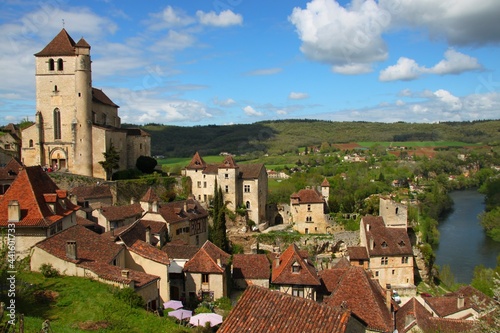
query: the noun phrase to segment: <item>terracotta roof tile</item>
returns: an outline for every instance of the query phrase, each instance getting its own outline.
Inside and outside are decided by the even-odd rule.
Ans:
[[[352,266],[346,269],[336,269],[324,270],[319,273],[321,278],[331,295],[324,298],[324,303],[334,306],[344,305],[367,324],[368,328],[385,332],[392,332],[392,317],[385,303],[386,297],[385,291],[381,288],[377,281],[370,278],[363,268]]]
[[[65,195],[65,191],[60,190],[50,177],[44,172],[40,166],[32,166],[21,170],[18,175],[4,195],[0,197],[0,226],[5,226],[8,222],[8,206],[10,201],[18,200],[21,211],[21,218],[19,222],[15,222],[17,227],[36,226],[46,227],[77,211],[80,207],[73,204]]]
[[[167,228],[166,223],[157,221],[147,220],[141,219],[140,222],[143,226],[147,228],[148,226],[151,230],[152,234],[160,234],[167,231]]]
[[[93,185],[89,186],[83,185],[83,186],[74,187],[69,191],[69,193],[76,196],[78,201],[80,202],[92,199],[112,198],[112,194],[111,191],[110,186],[106,185],[96,185],[98,186]]]
[[[138,254],[143,257],[165,265],[171,264],[167,254],[159,249],[141,240],[136,240],[129,248],[129,250]]]
[[[149,284],[161,278],[160,277],[142,272],[134,270],[119,267],[99,262],[84,262],[78,265],[87,268],[92,271],[100,277],[107,280],[112,281],[128,284],[133,280],[135,288],[140,288]],[[127,270],[129,273],[128,278],[122,276],[122,271]]]
[[[178,244],[177,245],[175,241],[173,242],[167,243],[162,249],[162,251],[166,252],[169,257],[169,258],[176,259],[189,259],[193,258],[196,253],[197,253],[199,249],[197,246],[193,245],[182,244]]]
[[[16,178],[20,171],[23,167],[22,163],[17,159],[15,158],[11,158],[9,162],[3,167],[0,168],[0,180],[7,181],[12,181]]]
[[[238,166],[235,161],[232,155],[227,155],[224,159],[222,163],[219,166],[219,168],[238,168]]]
[[[34,55],[38,57],[41,56],[70,56],[75,55],[75,43],[73,39],[72,39],[64,28],[59,32],[59,34],[55,36],[53,40],[48,44],[39,52]]]
[[[308,260],[305,260],[303,254],[301,254],[295,244],[291,244],[282,254],[278,259],[276,259],[272,266],[272,278],[271,282],[274,284],[320,286],[321,284],[315,269],[309,262]],[[301,266],[299,272],[292,272],[292,266],[297,263]],[[276,267],[276,261],[279,260],[279,265]]]
[[[311,203],[324,203],[324,200],[322,195],[315,189],[302,189],[296,193],[291,194],[292,203],[302,204]]]
[[[270,262],[265,254],[235,254],[232,261],[233,267],[233,279],[270,279]]]
[[[187,272],[203,273],[212,274],[223,274],[225,271],[224,267],[219,266],[219,261],[222,266],[227,265],[230,259],[230,255],[219,248],[209,241],[206,241],[204,244],[197,252],[184,266],[184,271]]]
[[[330,184],[327,179],[328,178],[324,178],[323,182],[321,183],[321,187],[329,187],[330,185]]]
[[[196,152],[188,165],[187,167],[186,165],[186,169],[204,169],[206,166],[207,165],[203,159],[199,154],[200,153]]]
[[[349,257],[350,261],[361,260],[368,260],[369,258],[368,253],[366,247],[362,246],[354,246],[352,247],[348,247],[347,250]]]
[[[327,333],[341,333],[346,332],[348,322],[351,318],[349,311],[324,305],[311,300],[288,295],[257,286],[250,286],[244,292],[236,305],[231,311],[218,330],[217,333],[241,333],[245,332],[262,333]]]
[[[137,203],[135,204],[120,206],[102,206],[101,211],[102,215],[109,221],[117,221],[126,219],[131,218],[140,218],[143,211],[141,204]]]
[[[142,202],[146,202],[151,203],[156,201],[157,202],[161,201],[160,200],[158,196],[151,186],[149,187],[147,191],[140,201]]]
[[[92,96],[93,102],[97,102],[102,104],[111,106],[116,107],[120,107],[114,103],[102,90],[94,88],[92,88]]]
[[[201,219],[208,218],[208,212],[201,206],[199,202],[193,199],[188,199],[183,201],[176,201],[163,204],[159,207],[159,212],[162,216],[168,223],[172,224],[183,221]],[[186,207],[185,207],[184,203],[186,203]],[[185,209],[183,208],[187,208],[187,212]]]
[[[373,249],[368,248],[368,250],[370,257],[375,256],[388,256],[409,255],[413,255],[411,244],[407,232],[405,228],[386,228],[382,216],[366,216],[362,218],[362,227],[366,230],[366,244],[370,244],[369,239],[373,239],[374,243]]]

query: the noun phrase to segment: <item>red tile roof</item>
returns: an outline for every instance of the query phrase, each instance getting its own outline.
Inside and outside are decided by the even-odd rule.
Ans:
[[[349,311],[324,305],[311,300],[295,297],[257,286],[250,286],[244,292],[236,305],[231,311],[218,330],[217,333],[241,333],[245,332],[260,333],[341,333],[346,332],[348,323],[352,318]]]
[[[112,198],[111,190],[109,185],[96,185],[98,186],[92,185],[90,186],[84,185],[75,187],[70,190],[69,193],[76,196],[78,201],[80,202],[92,199]]]
[[[120,107],[114,103],[102,90],[94,88],[92,88],[92,96],[93,102],[97,102],[102,104],[111,106],[116,107]]]
[[[151,229],[151,233],[154,234],[160,234],[167,231],[167,228],[166,223],[157,221],[147,220],[141,219],[140,222],[145,228],[149,227]]]
[[[44,49],[34,55],[38,57],[43,56],[71,56],[75,55],[75,42],[69,35],[64,28],[59,32],[59,34],[55,36],[53,40],[46,45]]]
[[[291,194],[292,204],[297,204],[318,203],[324,203],[324,200],[322,195],[315,189],[302,189],[296,193]]]
[[[121,241],[127,246],[131,247],[137,240],[146,241],[146,231],[147,225],[138,220],[130,224],[107,232],[101,235],[102,237],[115,242],[117,241]],[[151,241],[153,245],[157,244],[159,240],[155,237],[151,236]]]
[[[167,243],[162,249],[162,251],[166,252],[169,257],[169,258],[176,259],[189,259],[193,258],[196,253],[197,253],[199,249],[197,246],[193,245],[181,244],[177,244],[174,240],[173,242]]]
[[[265,279],[269,280],[270,276],[270,262],[265,254],[235,254],[232,261],[233,267],[233,279]]]
[[[382,216],[364,216],[362,219],[362,227],[366,230],[366,244],[370,244],[370,239],[373,239],[374,243],[373,250],[368,245],[368,250],[370,257],[377,256],[399,256],[406,255],[410,256],[413,255],[411,244],[407,232],[405,228],[389,228],[385,226]]]
[[[315,269],[301,253],[295,244],[291,244],[282,254],[279,258],[274,261],[279,260],[279,264],[277,267],[275,261],[272,265],[272,278],[271,282],[274,284],[287,285],[297,285],[320,286],[321,284]],[[292,272],[292,266],[297,262],[301,268],[299,272]]]
[[[219,166],[219,168],[238,168],[238,166],[235,161],[232,155],[227,155],[224,159],[222,163]]]
[[[152,187],[149,187],[147,191],[140,201],[142,202],[146,202],[151,203],[156,201],[157,202],[161,201],[160,200],[156,193],[153,189]]]
[[[206,163],[199,154],[200,153],[196,152],[188,165],[187,167],[186,165],[186,169],[206,169],[204,168],[208,165]]]
[[[330,184],[327,179],[328,178],[324,178],[323,182],[321,183],[321,187],[329,187],[330,185]]]
[[[189,221],[207,218],[209,213],[201,206],[199,202],[193,199],[188,199],[183,201],[176,201],[163,204],[159,207],[159,212],[166,222],[172,224],[183,221]]]
[[[170,261],[167,254],[159,249],[141,240],[136,240],[128,249],[133,252],[136,253],[142,257],[162,264],[169,265]]]
[[[7,181],[12,181],[16,178],[20,171],[23,167],[22,163],[17,159],[15,158],[11,158],[9,162],[3,167],[0,168],[0,180]]]
[[[366,247],[360,246],[354,246],[352,247],[348,247],[347,250],[349,258],[351,261],[360,260],[368,260],[369,258],[368,253]]]
[[[225,271],[224,266],[228,264],[230,257],[230,255],[219,248],[209,241],[206,241],[204,244],[197,252],[184,266],[184,271],[187,272],[197,273],[214,274],[223,274]],[[218,265],[220,261],[221,266]]]
[[[133,204],[121,206],[102,206],[101,211],[102,215],[109,221],[118,221],[130,218],[139,218],[143,212],[143,210],[140,204],[136,203],[137,204]]]
[[[380,286],[377,281],[370,278],[363,268],[359,267],[351,266],[346,269],[332,269],[320,271],[319,274],[321,278],[331,295],[324,298],[324,303],[333,306],[345,306],[368,325],[368,328],[384,332],[393,332],[392,316],[385,303],[386,297],[385,291]]]
[[[78,265],[87,268],[97,274],[100,278],[112,281],[128,284],[133,280],[135,288],[140,288],[149,284],[161,278],[155,275],[148,274],[143,272],[128,269],[103,263],[97,262],[85,262]],[[122,276],[122,271],[127,270],[129,273],[128,278]]]
[[[21,170],[18,175],[4,195],[0,197],[0,226],[6,226],[8,222],[8,206],[10,201],[18,200],[21,211],[21,218],[19,222],[16,222],[16,227],[30,227],[34,226],[41,227],[47,227],[59,221],[66,216],[72,214],[80,208],[72,203],[67,197],[67,192],[59,189],[50,177],[44,172],[40,166],[32,166]],[[53,211],[49,205],[49,204],[53,206]]]

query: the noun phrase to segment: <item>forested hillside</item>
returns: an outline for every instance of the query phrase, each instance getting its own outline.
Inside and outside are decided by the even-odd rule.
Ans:
[[[266,152],[272,154],[277,154],[294,151],[300,147],[315,145],[320,145],[325,142],[330,144],[365,141],[403,142],[412,141],[458,141],[474,144],[479,143],[493,145],[500,145],[500,120],[477,121],[471,122],[446,122],[437,124],[411,123],[336,122],[312,120],[283,120],[279,121],[267,121],[250,124],[230,125],[222,126],[214,125],[186,127],[153,124],[149,124],[140,127],[151,134],[153,155],[163,155],[167,157],[184,157],[191,156],[197,149],[204,155],[212,155],[224,151],[236,154],[241,154],[255,152]],[[133,125],[124,125],[125,128]]]

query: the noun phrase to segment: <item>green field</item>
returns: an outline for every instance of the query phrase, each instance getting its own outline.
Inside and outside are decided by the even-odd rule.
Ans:
[[[378,145],[384,147],[396,147],[400,146],[409,147],[457,147],[478,146],[480,144],[475,144],[467,143],[456,141],[409,141],[407,142],[357,142],[360,146],[369,148]]]

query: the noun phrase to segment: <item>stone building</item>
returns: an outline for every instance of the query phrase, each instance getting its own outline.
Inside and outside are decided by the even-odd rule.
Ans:
[[[118,170],[135,167],[136,160],[141,155],[150,156],[151,144],[149,134],[139,129],[121,129],[121,121],[118,115],[118,106],[101,90],[92,87],[92,77],[90,51],[90,45],[82,38],[76,43],[63,28],[58,35],[43,49],[35,54],[36,106],[35,123],[22,131],[21,159],[26,166],[37,165],[50,167],[56,171],[65,171],[76,174],[101,178],[107,178],[106,172],[98,162],[105,160],[103,154],[109,150],[112,145],[120,157]]]
[[[191,178],[192,188],[192,193],[198,202],[208,205],[214,194],[215,184],[222,189],[223,195],[228,209],[234,211],[238,208],[245,208],[249,219],[259,224],[266,220],[266,206],[268,187],[268,179],[266,170],[264,164],[244,164],[240,165],[236,163],[231,155],[226,156],[224,160],[221,164],[207,164],[197,152],[196,152],[189,164],[184,170],[185,176]]]
[[[303,234],[316,233],[328,233],[330,230],[331,223],[328,212],[329,182],[325,179],[321,185],[321,193],[313,188],[306,188],[292,194],[290,198],[290,207],[291,221],[293,224],[293,229]]]

